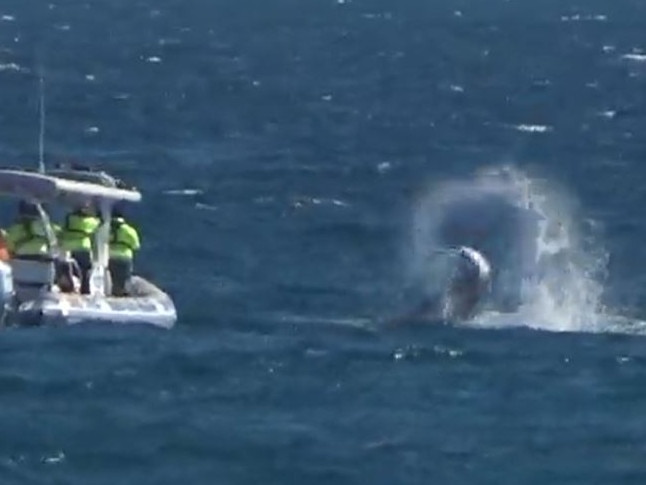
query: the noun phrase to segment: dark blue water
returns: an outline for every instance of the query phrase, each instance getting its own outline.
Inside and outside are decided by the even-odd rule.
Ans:
[[[146,0],[64,1],[3,0],[0,6],[0,153],[3,164],[36,167],[38,151],[38,69],[44,71],[47,114],[46,153],[48,162],[81,161],[106,169],[140,187],[145,203],[128,211],[141,230],[143,246],[135,265],[173,295],[180,316],[176,328],[167,332],[141,328],[5,329],[0,340],[0,483],[232,483],[421,483],[644,483],[646,472],[646,363],[644,275],[646,116],[646,4],[640,1],[567,3],[515,1],[470,2],[281,0],[271,2]],[[490,247],[547,257],[537,281],[511,313],[491,308],[473,323],[381,331],[377,322],[404,310],[430,240],[427,221],[452,220],[452,208],[437,201],[473,193],[465,224],[482,224]],[[498,240],[498,228],[512,224],[479,197],[495,184],[481,178],[487,169],[519,205],[525,188],[550,229],[526,239]],[[4,204],[1,223],[11,221],[12,205]],[[507,263],[512,279],[521,272]]]

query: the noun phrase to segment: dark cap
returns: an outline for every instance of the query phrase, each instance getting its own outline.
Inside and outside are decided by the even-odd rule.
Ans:
[[[115,218],[124,218],[124,214],[123,205],[118,203],[113,206],[112,211],[112,217]]]
[[[30,217],[34,217],[39,216],[39,212],[37,206],[29,202],[21,200],[18,206],[18,213],[22,216]]]

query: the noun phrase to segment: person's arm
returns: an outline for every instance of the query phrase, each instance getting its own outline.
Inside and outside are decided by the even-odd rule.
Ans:
[[[140,241],[138,233],[132,226],[128,225],[126,228],[126,234],[130,248],[134,251],[140,250]]]
[[[13,226],[6,232],[5,237],[6,244],[7,248],[12,255],[15,251],[17,242],[22,236],[22,230],[20,226]]]

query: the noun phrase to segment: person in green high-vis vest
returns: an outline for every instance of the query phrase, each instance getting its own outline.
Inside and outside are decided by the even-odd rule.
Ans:
[[[5,237],[7,248],[12,258],[15,257],[45,256],[49,254],[50,246],[46,230],[37,207],[33,204],[21,200],[18,207],[18,216],[16,222],[7,229]],[[58,226],[52,225],[55,235],[60,230]]]
[[[78,265],[81,275],[81,294],[89,294],[89,275],[92,265],[93,238],[95,232],[100,225],[100,220],[91,206],[88,204],[77,208],[66,216],[59,238],[61,248],[65,251],[69,251],[72,257]]]
[[[127,296],[126,285],[133,273],[133,260],[135,252],[140,249],[140,239],[137,230],[130,224],[126,221],[123,213],[119,206],[114,206],[112,213],[112,218],[110,230],[109,249],[109,270],[112,282],[112,292],[114,296]]]

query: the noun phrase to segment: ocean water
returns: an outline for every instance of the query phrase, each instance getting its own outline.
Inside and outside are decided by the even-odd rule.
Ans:
[[[0,150],[2,165],[38,165],[38,77],[45,77],[47,165],[74,160],[105,169],[139,186],[145,201],[128,212],[141,230],[143,247],[135,266],[174,296],[179,315],[177,326],[169,332],[140,327],[6,328],[0,335],[0,483],[211,484],[643,483],[646,478],[646,334],[644,184],[646,177],[646,3],[637,0],[580,2],[368,0],[158,0],[3,0],[0,4]],[[384,329],[381,323],[408,310],[416,297],[438,284],[433,249],[454,240],[481,245],[494,261],[497,286],[483,313],[470,323]],[[2,201],[1,225],[11,223],[13,204]]]

